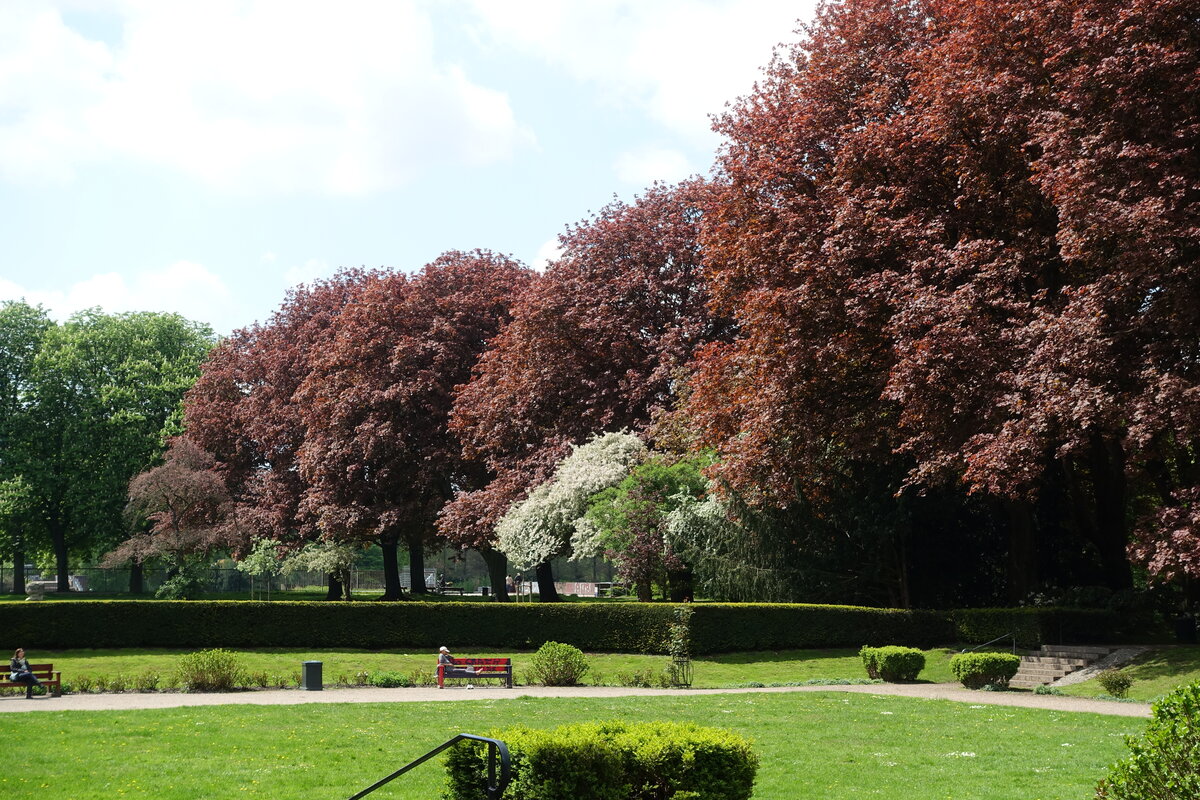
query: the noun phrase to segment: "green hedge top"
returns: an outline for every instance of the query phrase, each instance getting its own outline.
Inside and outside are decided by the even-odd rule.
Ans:
[[[188,648],[313,647],[429,650],[432,654],[440,645],[530,651],[551,640],[573,645],[585,651],[664,654],[675,605],[624,602],[541,604],[414,602],[93,601],[73,600],[69,602],[0,602],[0,628],[11,647],[41,648],[158,647]],[[1110,643],[1132,631],[1151,629],[1148,622],[1110,612],[1067,609],[978,609],[946,612],[821,605],[700,603],[691,605],[691,652],[697,655],[723,652],[898,645],[926,647],[957,642],[981,643],[1014,630],[1022,647],[1035,647],[1043,643]]]

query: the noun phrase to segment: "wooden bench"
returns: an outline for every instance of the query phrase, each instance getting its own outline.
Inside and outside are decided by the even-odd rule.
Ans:
[[[444,680],[449,679],[459,679],[476,680],[486,678],[503,678],[507,688],[513,688],[513,676],[511,658],[462,658],[456,657],[453,664],[438,664],[437,671],[437,681],[439,689],[444,688]],[[474,668],[469,673],[466,668]]]
[[[61,673],[53,670],[53,664],[30,664],[30,670],[39,680],[51,696],[60,697],[62,693],[61,686]],[[29,684],[7,680],[9,673],[6,668],[2,674],[6,679],[0,682],[0,688],[17,688],[26,689]]]

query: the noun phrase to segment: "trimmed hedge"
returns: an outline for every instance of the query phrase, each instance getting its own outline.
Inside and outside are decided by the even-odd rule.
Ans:
[[[1140,641],[1160,627],[1152,614],[1145,612],[1120,612],[1109,610],[1047,607],[963,609],[950,612],[959,641],[969,643],[984,643],[1011,632],[1016,634],[1017,646],[1034,650],[1044,644],[1104,644]]]
[[[69,601],[0,602],[0,626],[9,641],[33,648],[172,647],[182,648],[323,647],[435,650],[439,645],[533,651],[549,640],[569,644],[586,651],[666,654],[675,605],[655,603],[537,603],[313,602],[73,600]],[[743,651],[899,645],[924,648],[956,642],[981,643],[1014,630],[1022,647],[1036,647],[1043,643],[1112,643],[1130,631],[1150,632],[1154,627],[1142,616],[1121,616],[1114,612],[1047,608],[977,609],[948,612],[821,605],[704,603],[692,605],[691,646],[693,655]]]
[[[493,731],[487,735],[505,742],[511,756],[512,780],[504,795],[509,800],[633,800],[651,797],[686,797],[698,800],[744,800],[751,797],[758,759],[747,741],[731,731],[688,724],[661,722],[634,724],[609,722],[566,725],[550,731],[519,727]],[[477,742],[461,742],[446,755],[447,800],[476,800],[487,793],[487,745]]]
[[[865,646],[859,651],[869,678],[880,679],[886,682],[904,682],[915,681],[925,666],[926,660],[922,650],[898,646],[872,647]]]
[[[861,646],[897,643],[917,647],[929,647],[954,641],[954,631],[945,612],[918,610],[883,609],[849,606],[797,604],[751,604],[702,604],[694,606],[691,628],[694,653],[706,653]]]
[[[972,689],[980,689],[988,685],[1004,687],[1020,668],[1020,657],[1010,653],[973,652],[956,654],[952,657],[949,664],[952,674],[966,687]]]

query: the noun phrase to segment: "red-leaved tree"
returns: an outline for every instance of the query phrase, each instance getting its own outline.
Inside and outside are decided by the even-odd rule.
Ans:
[[[510,305],[529,283],[533,273],[513,260],[486,251],[446,253],[411,277],[399,273],[371,275],[340,313],[334,333],[310,362],[310,371],[295,396],[305,438],[298,457],[299,475],[307,486],[300,508],[302,517],[314,520],[320,529],[341,540],[377,540],[384,549],[385,600],[400,597],[396,550],[401,541],[409,546],[412,590],[424,592],[422,548],[433,539],[436,515],[456,491],[471,491],[485,484],[488,477],[483,463],[464,461],[461,442],[447,425],[456,386],[467,382],[483,350],[508,319]],[[482,542],[459,542],[481,549],[493,570],[492,586],[504,584],[504,562]]]
[[[562,254],[522,296],[513,310],[513,319],[482,358],[471,381],[459,391],[450,424],[462,438],[467,456],[486,465],[493,477],[482,489],[460,491],[443,513],[438,526],[451,540],[477,547],[492,540],[495,523],[515,500],[546,478],[571,445],[602,431],[645,428],[657,411],[671,408],[682,369],[701,345],[726,333],[727,324],[709,314],[697,236],[706,184],[694,180],[674,187],[654,186],[632,204],[613,202],[594,217],[569,228],[560,238]],[[553,584],[547,564],[538,571],[542,599],[553,599]]]

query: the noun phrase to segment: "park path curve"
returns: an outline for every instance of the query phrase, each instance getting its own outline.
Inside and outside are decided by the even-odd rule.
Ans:
[[[690,696],[716,694],[801,692],[848,692],[962,702],[978,705],[998,705],[1132,717],[1151,717],[1148,704],[1099,700],[1088,698],[1008,691],[998,692],[968,690],[957,684],[916,683],[723,689],[651,689],[616,687],[556,687],[526,686],[510,689],[494,686],[482,686],[472,690],[457,686],[441,690],[434,688],[345,688],[311,691],[297,689],[263,690],[223,693],[181,693],[177,692],[69,694],[57,698],[46,696],[27,700],[22,697],[0,697],[0,712],[154,709],[219,705],[293,705],[324,703],[449,702],[468,700],[514,699],[523,697],[604,698],[650,696]]]

